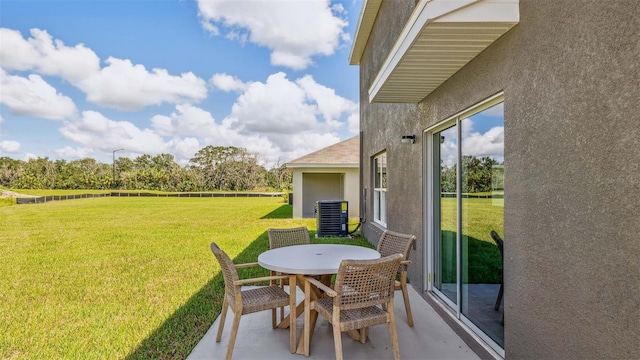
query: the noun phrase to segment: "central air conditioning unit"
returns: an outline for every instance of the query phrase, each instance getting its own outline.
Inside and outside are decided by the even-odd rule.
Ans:
[[[322,200],[316,202],[315,213],[317,224],[317,237],[338,236],[344,237],[348,235],[347,223],[348,219],[348,202],[343,200]]]

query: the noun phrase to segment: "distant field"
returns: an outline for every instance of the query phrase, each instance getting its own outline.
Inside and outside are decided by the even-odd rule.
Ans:
[[[315,231],[315,222],[311,219],[291,220],[291,206],[283,204],[282,198],[102,198],[48,202],[43,204],[0,206],[0,359],[182,359],[187,356],[219,314],[223,287],[218,265],[209,249],[209,243],[214,240],[237,262],[253,262],[259,253],[268,249],[266,230],[270,227],[288,227],[304,225]],[[366,245],[365,240],[331,239],[330,242],[350,242]]]

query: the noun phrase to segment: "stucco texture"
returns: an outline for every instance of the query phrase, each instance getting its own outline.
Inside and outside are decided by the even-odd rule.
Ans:
[[[425,208],[423,174],[427,153],[422,144],[422,132],[427,128],[499,92],[504,92],[505,141],[505,328],[505,357],[517,359],[640,359],[640,123],[639,119],[640,3],[636,1],[520,1],[520,23],[493,44],[418,104],[369,104],[368,89],[411,13],[415,1],[384,1],[360,64],[363,187],[371,188],[371,157],[381,151],[388,151],[388,227],[392,230],[418,234],[418,251],[414,251],[409,275],[413,286],[422,291],[424,267],[424,217],[430,215]],[[368,220],[363,229],[365,236],[375,243],[381,229]],[[415,145],[402,144],[399,137],[408,134],[418,134]],[[371,215],[372,199],[367,199],[366,212]]]

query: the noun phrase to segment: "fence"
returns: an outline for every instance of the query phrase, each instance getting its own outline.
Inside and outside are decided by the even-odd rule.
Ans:
[[[202,198],[225,197],[277,197],[285,195],[281,192],[269,193],[248,193],[244,192],[240,193],[231,192],[227,193],[196,192],[182,193],[159,193],[137,192],[110,192],[112,193],[96,194],[55,195],[50,196],[34,197],[16,198],[16,204],[28,204],[43,203],[53,201],[100,197],[104,197],[108,196],[113,197],[193,197]]]

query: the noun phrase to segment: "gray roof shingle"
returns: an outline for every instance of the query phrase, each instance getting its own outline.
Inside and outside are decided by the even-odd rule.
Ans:
[[[287,167],[294,167],[316,165],[323,167],[332,166],[338,166],[342,167],[347,166],[359,167],[360,139],[359,135],[343,141],[329,146],[295,159],[286,163]]]

